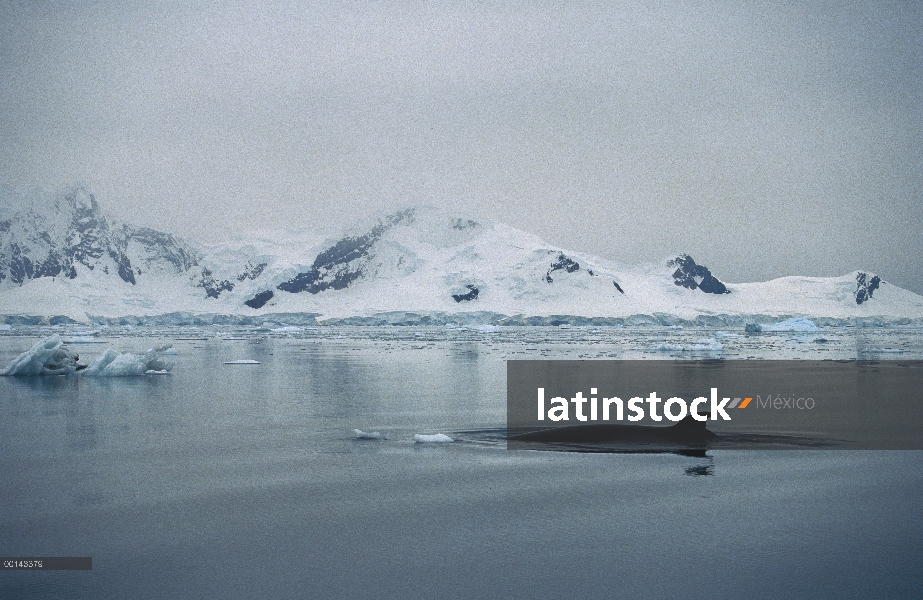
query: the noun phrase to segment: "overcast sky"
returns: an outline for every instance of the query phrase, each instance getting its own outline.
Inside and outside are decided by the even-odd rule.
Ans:
[[[560,246],[630,263],[660,260],[672,252],[687,252],[726,282],[754,281],[792,274],[831,276],[862,268],[878,272],[886,280],[923,294],[923,4],[871,2],[742,3],[500,2],[271,3],[195,2],[0,2],[0,180],[23,191],[87,182],[107,210],[118,218],[175,232],[207,242],[249,230],[313,224],[338,228],[373,211],[423,203],[512,224]]]

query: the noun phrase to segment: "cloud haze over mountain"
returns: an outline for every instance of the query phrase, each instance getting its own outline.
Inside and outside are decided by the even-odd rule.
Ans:
[[[923,110],[923,9],[917,4],[843,3],[790,6],[728,2],[707,4],[539,3],[269,3],[62,3],[7,2],[0,5],[0,180],[24,192],[35,186],[56,190],[84,180],[115,217],[212,243],[256,229],[311,226],[334,230],[372,212],[423,204],[506,222],[559,246],[634,265],[687,251],[730,282],[761,281],[786,275],[839,276],[858,268],[878,273],[894,284],[923,294]]]

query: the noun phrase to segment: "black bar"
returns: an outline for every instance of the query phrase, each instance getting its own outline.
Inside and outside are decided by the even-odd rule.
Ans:
[[[5,570],[92,570],[92,557],[0,557],[0,569]]]

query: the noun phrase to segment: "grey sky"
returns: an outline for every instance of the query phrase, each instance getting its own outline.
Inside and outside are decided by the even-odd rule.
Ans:
[[[318,224],[343,225],[374,210],[427,203],[512,224],[562,246],[630,263],[660,259],[674,251],[688,252],[726,281],[751,281],[792,274],[827,276],[865,267],[902,286],[923,294],[923,3],[824,3],[522,3],[500,2],[300,3],[0,2],[0,179],[17,188],[56,188],[84,180],[115,216],[211,242],[248,229]]]

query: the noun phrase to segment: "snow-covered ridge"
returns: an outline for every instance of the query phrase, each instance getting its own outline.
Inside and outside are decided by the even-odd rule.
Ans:
[[[0,222],[0,324],[59,318],[80,322],[243,322],[371,324],[478,322],[482,324],[599,324],[768,322],[780,318],[810,317],[847,322],[913,322],[923,319],[923,297],[887,283],[875,274],[859,271],[833,278],[786,277],[767,282],[736,284],[726,282],[689,256],[681,253],[652,265],[622,265],[596,256],[555,247],[530,234],[502,224],[425,207],[412,207],[366,219],[341,233],[327,236],[305,231],[256,235],[210,246],[183,240],[168,233],[107,220],[90,191],[79,187],[57,196],[43,198]]]
[[[12,202],[10,198],[4,198],[4,217],[0,218],[0,290],[22,285],[31,279],[60,278],[76,279],[80,270],[99,271],[106,275],[116,276],[124,282],[134,285],[137,277],[145,272],[179,274],[189,271],[198,261],[197,253],[191,245],[170,234],[143,227],[114,222],[106,218],[100,210],[94,195],[85,186],[77,186],[61,194],[38,196],[28,201]]]

